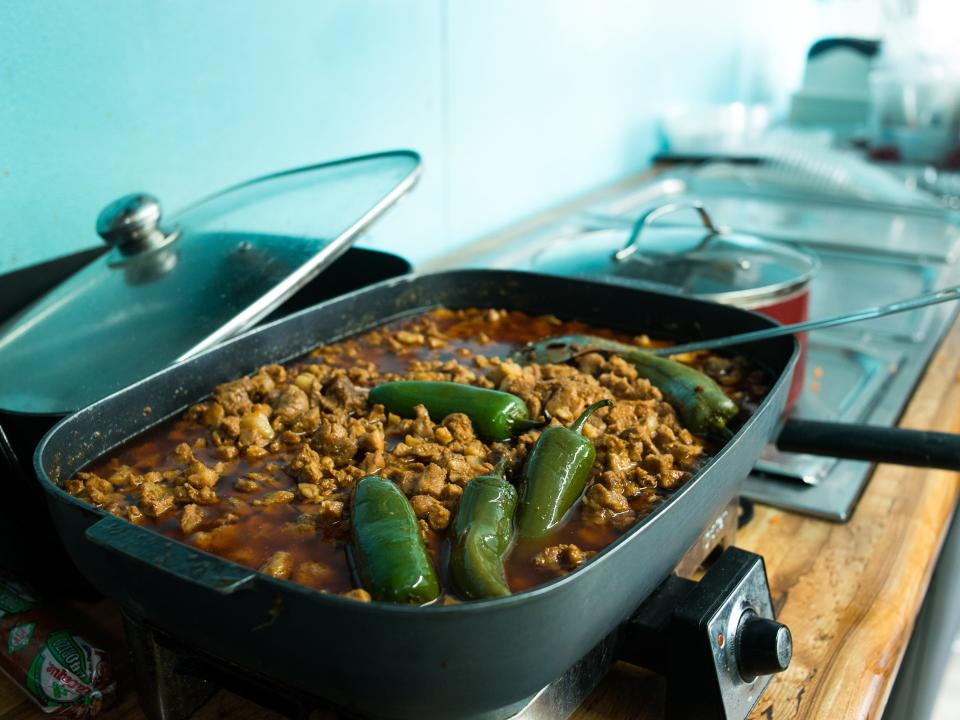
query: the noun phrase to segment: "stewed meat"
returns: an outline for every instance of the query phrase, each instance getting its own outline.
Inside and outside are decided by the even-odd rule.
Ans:
[[[511,349],[526,341],[559,334],[610,333],[578,323],[499,310],[440,310],[323,347],[286,366],[270,365],[249,376],[217,386],[209,399],[63,483],[68,492],[112,513],[273,576],[364,601],[371,596],[355,586],[343,549],[350,530],[350,504],[354,487],[364,475],[376,474],[394,481],[407,497],[431,556],[438,562],[466,485],[477,476],[490,473],[501,458],[515,479],[542,430],[532,429],[502,443],[481,440],[468,415],[460,411],[433,418],[422,404],[410,418],[401,418],[366,400],[370,389],[383,382],[402,379],[450,381],[509,392],[525,401],[530,417],[568,426],[592,402],[609,398],[615,404],[593,413],[582,432],[596,447],[596,460],[587,488],[562,531],[544,545],[515,547],[507,561],[508,580],[515,591],[574,570],[647,514],[670,491],[686,482],[705,457],[704,442],[684,428],[663,395],[622,358],[591,352],[569,364],[521,365],[505,358]],[[731,395],[747,405],[752,397],[738,382],[748,376],[756,392],[759,376],[746,363],[703,354],[699,365],[719,375]]]

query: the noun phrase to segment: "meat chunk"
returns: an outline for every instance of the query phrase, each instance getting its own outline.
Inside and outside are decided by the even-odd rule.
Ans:
[[[463,413],[454,413],[443,419],[443,426],[449,430],[454,440],[462,443],[466,443],[474,440],[475,436],[471,421],[467,415]]]
[[[185,535],[189,535],[197,530],[204,520],[204,512],[201,507],[196,504],[191,503],[184,506],[181,514],[179,523],[182,531]]]
[[[429,495],[433,497],[439,497],[446,483],[446,472],[437,464],[432,463],[426,466],[426,467],[417,480],[414,487],[414,491],[418,494]]]
[[[430,462],[438,462],[442,457],[444,450],[443,446],[436,443],[419,441],[412,436],[407,436],[404,442],[396,444],[393,452],[397,457],[404,458],[415,458],[421,461]]]
[[[284,533],[289,535],[300,536],[312,535],[316,534],[317,529],[316,516],[305,513],[298,516],[295,521],[285,524],[283,528]]]
[[[320,499],[320,489],[318,485],[311,483],[300,483],[298,486],[298,490],[302,498],[306,502],[318,502]]]
[[[231,415],[224,417],[220,424],[220,428],[226,437],[235,438],[239,436],[240,432],[240,417],[236,415]]]
[[[293,459],[288,467],[288,471],[296,478],[305,482],[312,483],[318,483],[324,476],[324,468],[319,454],[310,447],[307,443],[303,443],[300,447],[297,456]]]
[[[226,413],[222,405],[217,402],[212,402],[207,405],[203,415],[203,420],[204,424],[211,428],[217,428],[225,417]]]
[[[174,498],[169,489],[155,482],[145,482],[139,488],[139,505],[143,513],[151,517],[156,518],[171,508],[174,503]]]
[[[385,449],[385,440],[383,428],[378,425],[369,429],[359,440],[359,447],[363,450],[375,453],[382,453]]]
[[[78,475],[68,479],[64,485],[64,490],[71,495],[76,496],[82,495],[87,491],[81,476],[86,473],[78,473]]]
[[[195,459],[192,449],[186,442],[180,442],[171,453],[171,457],[177,462],[183,465],[187,464]]]
[[[260,489],[259,483],[255,479],[249,478],[239,478],[234,483],[234,488],[240,492],[248,493],[256,491]]]
[[[296,498],[293,492],[286,490],[277,490],[253,501],[253,504],[259,506],[268,505],[285,504],[290,503]]]
[[[250,411],[244,414],[239,420],[239,443],[243,446],[251,446],[262,447],[275,437],[275,432],[267,416],[263,413]]]
[[[309,410],[309,399],[306,393],[295,384],[287,384],[282,387],[273,399],[272,405],[275,414],[288,423],[291,423]]]
[[[435,425],[431,419],[425,406],[420,403],[414,407],[415,413],[415,417],[411,427],[411,434],[415,437],[427,440],[434,440],[433,432]]]
[[[346,427],[342,424],[325,418],[321,424],[319,431],[314,435],[311,442],[320,454],[328,456],[338,465],[342,465],[352,460],[358,451],[358,440],[350,436]]]
[[[612,490],[600,483],[596,483],[590,487],[587,493],[587,499],[599,506],[610,510],[615,513],[625,512],[631,509],[626,497],[616,490]]]
[[[591,551],[584,551],[574,544],[560,544],[548,547],[533,557],[532,562],[536,567],[549,570],[559,575],[566,574],[578,568],[590,557],[595,553]]]
[[[220,404],[227,415],[240,415],[245,413],[252,407],[253,403],[247,391],[247,383],[245,379],[235,381],[223,384],[217,387],[214,393],[215,400]]]
[[[104,505],[110,502],[114,493],[114,486],[107,480],[91,473],[85,473],[85,479],[84,486],[87,495],[93,503],[100,505]]]
[[[288,579],[293,571],[293,559],[291,553],[284,551],[277,551],[260,567],[260,571],[264,573],[280,579]]]
[[[342,520],[345,508],[344,502],[337,500],[327,499],[320,502],[320,511],[317,518],[326,526],[331,526],[337,524]]]
[[[576,358],[576,363],[581,372],[595,376],[599,375],[602,368],[606,366],[606,358],[601,354],[593,352],[582,355]]]
[[[584,409],[588,404],[604,398],[609,398],[609,391],[599,386],[591,376],[579,375],[560,379],[548,380],[541,384],[546,398],[544,405],[548,413],[565,424],[575,419]]]
[[[292,578],[294,582],[316,588],[322,589],[334,573],[331,568],[321,563],[314,561],[305,561],[298,564],[295,569]]]
[[[218,482],[220,475],[216,470],[208,467],[198,460],[193,460],[190,464],[189,472],[187,476],[187,482],[196,488],[209,487],[214,487]]]
[[[417,517],[426,520],[430,528],[435,531],[440,531],[446,529],[449,524],[451,517],[450,510],[440,503],[436,498],[426,495],[414,495],[411,499],[411,504]]]
[[[348,378],[344,372],[340,371],[336,376],[323,387],[322,402],[323,406],[330,410],[336,410],[343,408],[352,410],[362,408],[365,403],[365,392],[361,393]]]
[[[448,451],[444,451],[441,456],[439,465],[447,471],[449,480],[460,485],[464,485],[471,479],[477,475],[477,470],[469,463],[464,455]]]

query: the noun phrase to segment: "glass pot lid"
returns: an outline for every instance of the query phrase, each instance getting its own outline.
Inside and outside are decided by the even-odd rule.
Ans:
[[[620,282],[663,287],[699,297],[732,304],[755,306],[766,300],[791,293],[804,286],[817,271],[819,262],[815,255],[803,249],[753,236],[731,232],[716,225],[701,202],[667,204],[646,212],[635,222],[624,243],[624,230],[611,229],[593,230],[569,235],[551,244],[534,257],[533,266],[536,270],[558,274],[608,278]],[[682,210],[693,210],[699,215],[703,227],[652,225],[657,219]]]
[[[111,249],[0,327],[0,408],[23,413],[61,413],[75,410],[177,361],[193,355],[252,326],[308,282],[347,249],[357,236],[417,182],[421,160],[416,152],[401,150],[348,158],[273,174],[234,186],[189,206],[165,223],[157,200],[142,194],[126,196],[106,207],[97,220],[97,230]]]

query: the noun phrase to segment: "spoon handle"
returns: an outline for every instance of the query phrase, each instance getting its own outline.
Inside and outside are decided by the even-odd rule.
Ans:
[[[691,342],[674,346],[654,349],[649,351],[659,355],[671,355],[718,348],[763,340],[796,333],[837,326],[909,311],[931,305],[960,299],[960,285],[928,293],[909,299],[835,316],[786,325],[724,337]]]

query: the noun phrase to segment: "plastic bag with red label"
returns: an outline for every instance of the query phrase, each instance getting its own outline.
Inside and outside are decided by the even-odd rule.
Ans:
[[[67,625],[51,608],[44,607],[27,586],[4,572],[0,572],[0,669],[26,692],[44,713],[80,719],[95,717],[112,705],[116,696],[116,684],[112,677],[109,660],[105,652],[68,630]]]

